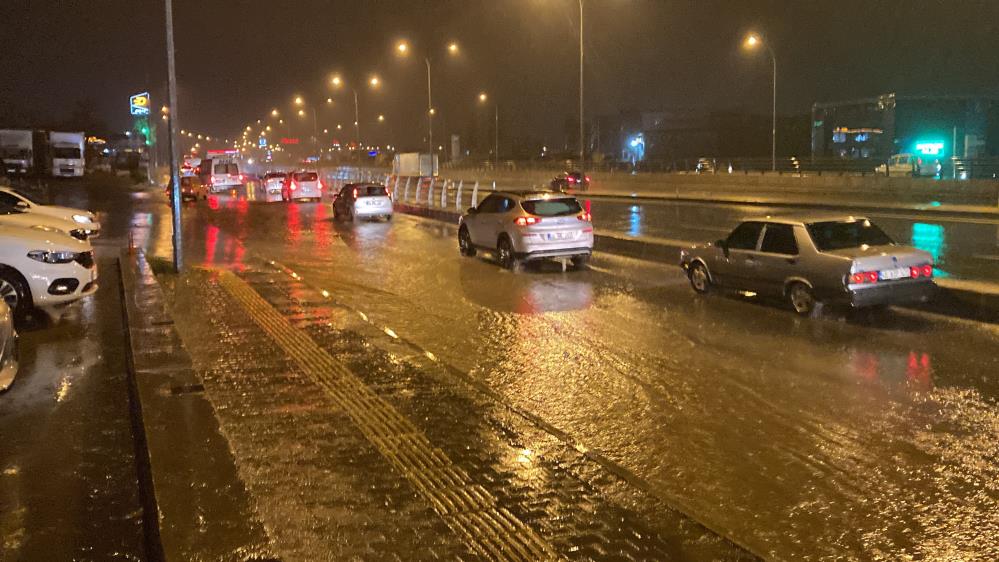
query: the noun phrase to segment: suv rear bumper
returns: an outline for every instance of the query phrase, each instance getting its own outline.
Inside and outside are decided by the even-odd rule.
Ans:
[[[515,252],[514,255],[518,260],[527,261],[542,259],[561,257],[567,257],[590,256],[592,253],[592,247],[576,247],[572,248],[558,248],[546,249],[524,252]]]

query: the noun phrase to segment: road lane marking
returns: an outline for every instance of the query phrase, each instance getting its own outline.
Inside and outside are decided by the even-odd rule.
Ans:
[[[498,506],[496,498],[480,485],[473,483],[466,472],[451,461],[442,450],[436,448],[420,430],[386,401],[376,394],[345,366],[320,347],[307,333],[297,329],[247,283],[228,270],[222,270],[219,277],[220,283],[263,331],[287,354],[310,379],[326,391],[336,404],[344,410],[367,439],[424,498],[445,522],[474,551],[491,560],[531,562],[562,559],[543,537],[504,508]]]

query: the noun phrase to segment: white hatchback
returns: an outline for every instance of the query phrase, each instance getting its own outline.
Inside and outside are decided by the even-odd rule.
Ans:
[[[334,218],[338,219],[342,217],[351,220],[367,218],[383,218],[390,221],[393,213],[393,204],[389,192],[383,184],[347,184],[335,195],[332,203]]]

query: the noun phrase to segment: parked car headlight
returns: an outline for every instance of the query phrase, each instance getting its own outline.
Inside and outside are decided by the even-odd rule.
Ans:
[[[75,214],[71,216],[73,220],[78,223],[86,223],[91,222],[91,220],[88,216],[80,214]]]
[[[69,251],[59,251],[51,252],[43,250],[36,250],[28,252],[27,257],[41,262],[55,264],[68,263],[74,261],[78,256],[77,252]]]

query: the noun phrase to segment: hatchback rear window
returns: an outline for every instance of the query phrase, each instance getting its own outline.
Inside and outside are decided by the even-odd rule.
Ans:
[[[536,216],[549,217],[574,215],[583,211],[577,199],[571,198],[560,198],[558,199],[545,199],[521,201],[521,207],[528,213]]]
[[[377,185],[369,185],[356,186],[358,197],[369,196],[387,196],[388,194],[385,186]]]
[[[264,177],[265,180],[272,179],[282,179],[286,177],[286,174],[282,173],[267,173]]]
[[[807,229],[817,249],[821,251],[828,251],[860,247],[864,245],[872,246],[894,244],[893,240],[878,227],[867,220],[858,220],[856,221],[835,221],[814,223],[807,225]]]
[[[237,164],[233,163],[223,163],[221,164],[216,164],[214,167],[214,174],[222,174],[237,175],[239,172]]]
[[[294,174],[294,181],[317,181],[318,177],[315,172],[302,172]]]

